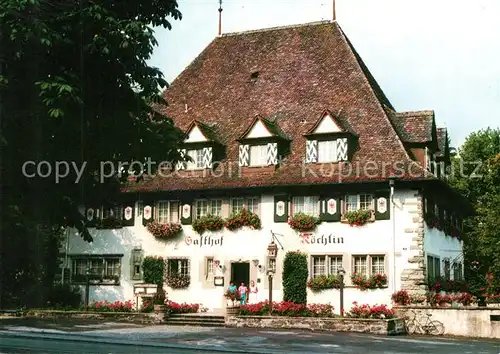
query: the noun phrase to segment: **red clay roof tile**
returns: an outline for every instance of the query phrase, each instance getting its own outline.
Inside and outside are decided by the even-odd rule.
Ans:
[[[431,177],[416,162],[412,161],[384,108],[392,106],[353,48],[337,23],[323,22],[305,25],[292,26],[224,35],[213,40],[193,62],[185,69],[164,93],[169,106],[161,108],[183,131],[195,120],[211,125],[217,126],[218,138],[227,148],[227,157],[214,172],[219,177],[156,177],[130,186],[124,190],[179,190],[295,184],[336,183],[344,181],[366,181],[388,178],[388,165],[397,163],[404,167],[406,179],[411,168],[416,178]],[[305,134],[313,127],[325,107],[332,112],[342,112],[341,117],[346,127],[359,136],[359,144],[351,162],[355,167],[372,163],[370,170],[339,180],[338,176],[304,176],[302,171],[309,167],[303,163],[305,156]],[[238,139],[251,124],[257,114],[263,117],[276,117],[275,123],[285,135],[291,139],[291,154],[285,157],[283,163],[274,173],[252,174],[252,177],[239,176],[233,172],[238,170]],[[422,135],[428,134],[428,126],[423,124]],[[255,71],[259,72],[258,78],[251,75]],[[186,113],[185,104],[190,107]]]

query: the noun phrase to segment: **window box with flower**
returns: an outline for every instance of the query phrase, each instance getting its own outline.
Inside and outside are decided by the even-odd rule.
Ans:
[[[206,215],[198,218],[193,221],[192,226],[194,231],[201,235],[206,231],[218,231],[224,228],[224,220],[220,216],[212,215]]]
[[[189,287],[190,283],[190,276],[186,275],[170,275],[166,277],[166,282],[168,286],[174,289],[185,289]]]
[[[239,212],[235,213],[228,217],[225,221],[225,226],[228,230],[233,231],[245,226],[249,227],[255,230],[261,229],[261,221],[258,215],[250,211],[243,207]]]
[[[319,292],[324,290],[341,288],[340,287],[340,281],[339,276],[335,275],[330,275],[328,276],[324,275],[320,275],[309,280],[307,284],[308,287],[314,292]]]
[[[292,229],[299,231],[309,231],[315,229],[317,225],[321,224],[321,219],[317,217],[313,216],[300,212],[295,214],[289,218],[288,223]]]
[[[359,274],[355,273],[351,275],[351,282],[357,287],[362,290],[375,289],[383,288],[387,286],[387,276],[384,274],[375,274],[369,277]]]
[[[182,226],[178,223],[161,223],[154,221],[147,224],[147,229],[155,238],[164,240],[169,239],[173,239],[179,235],[182,231]]]
[[[374,210],[370,210],[360,209],[361,210],[346,211],[342,216],[341,222],[346,223],[352,226],[362,226],[369,222],[375,222]]]

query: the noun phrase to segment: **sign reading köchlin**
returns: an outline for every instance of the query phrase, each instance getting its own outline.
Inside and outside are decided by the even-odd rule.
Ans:
[[[343,237],[338,237],[331,234],[329,235],[316,235],[312,233],[308,233],[304,232],[300,234],[301,242],[305,244],[318,244],[322,245],[335,244],[342,244],[345,242],[344,241]]]
[[[186,236],[184,240],[186,244],[186,245],[190,246],[193,245],[199,247],[207,247],[222,246],[223,240],[223,236],[218,237],[214,237],[210,235],[211,236],[201,236],[198,238],[194,238],[194,239],[190,236]]]

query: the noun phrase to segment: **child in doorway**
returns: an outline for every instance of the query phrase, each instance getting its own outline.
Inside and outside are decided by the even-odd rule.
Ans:
[[[241,284],[238,290],[240,294],[241,298],[240,303],[241,305],[245,305],[247,304],[248,288],[246,287],[244,282],[241,282]]]

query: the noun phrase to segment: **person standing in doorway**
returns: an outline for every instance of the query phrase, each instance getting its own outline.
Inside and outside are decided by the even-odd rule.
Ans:
[[[240,294],[241,298],[240,303],[242,305],[246,305],[247,303],[248,289],[243,281],[241,284],[238,290]]]
[[[257,300],[258,287],[256,285],[254,280],[253,279],[250,283],[249,294],[248,303],[255,303],[259,302]]]

